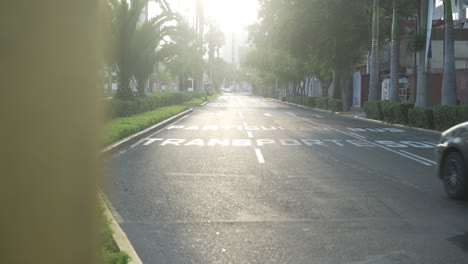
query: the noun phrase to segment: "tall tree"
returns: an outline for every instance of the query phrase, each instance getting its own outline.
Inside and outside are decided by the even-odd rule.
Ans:
[[[119,83],[116,95],[117,98],[122,99],[133,99],[134,96],[130,84],[133,75],[132,70],[132,43],[138,27],[139,20],[143,10],[148,4],[149,0],[132,0],[131,6],[127,0],[116,1],[118,0],[109,0],[108,2],[110,10],[112,8],[111,14],[115,14],[112,18],[112,27],[113,55],[113,67],[119,78]],[[166,0],[155,0],[160,6],[162,10],[167,11],[169,10]]]
[[[203,69],[204,63],[202,59],[202,51],[200,48],[201,44],[195,31],[188,25],[180,21],[170,35],[172,42],[164,47],[161,51],[164,54],[165,60],[169,70],[179,79],[179,91],[185,91],[188,86],[187,79],[202,74],[201,70]]]
[[[372,31],[372,38],[371,51],[370,74],[369,101],[379,100],[381,97],[380,92],[380,88],[379,55],[379,43],[378,39],[379,33],[379,0],[373,0],[373,8]]]
[[[130,58],[131,70],[137,82],[137,96],[145,96],[145,83],[153,71],[155,66],[162,60],[162,43],[166,42],[162,40],[171,33],[174,27],[167,25],[167,22],[173,19],[173,17],[170,12],[163,12],[163,13],[144,23],[139,27],[137,29],[131,43],[131,54]]]
[[[427,80],[426,57],[426,33],[427,29],[428,7],[428,0],[421,0],[420,3],[419,24],[418,22],[417,34],[420,38],[421,43],[420,44],[417,51],[418,66],[417,79],[417,84],[416,101],[415,105],[419,107],[423,107],[427,106]]]
[[[444,66],[443,70],[442,91],[442,105],[453,105],[457,104],[456,76],[455,64],[454,49],[454,32],[451,0],[444,0],[445,12],[445,30],[444,53]]]
[[[400,63],[399,59],[400,55],[400,27],[398,13],[398,0],[393,0],[393,12],[392,31],[391,54],[390,92],[390,101],[399,101],[399,73]]]

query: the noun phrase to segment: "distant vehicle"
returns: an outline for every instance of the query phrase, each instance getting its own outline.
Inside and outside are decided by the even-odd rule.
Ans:
[[[441,136],[440,141],[436,148],[435,152],[437,157],[438,169],[437,169],[439,178],[443,181],[444,188],[449,197],[453,199],[462,199],[467,198],[468,194],[468,121],[455,126],[443,132]]]

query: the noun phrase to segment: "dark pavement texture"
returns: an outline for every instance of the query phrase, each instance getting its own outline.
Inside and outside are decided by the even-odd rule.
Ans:
[[[120,153],[108,161],[109,173],[106,186],[113,212],[144,263],[468,263],[468,202],[448,200],[436,175],[433,150],[439,138],[437,134],[365,121],[291,106],[270,99],[242,94],[227,94],[200,108],[195,109],[193,113]]]

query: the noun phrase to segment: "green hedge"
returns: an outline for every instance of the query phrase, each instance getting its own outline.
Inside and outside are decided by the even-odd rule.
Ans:
[[[123,117],[114,119],[106,123],[104,130],[105,132],[103,142],[104,140],[104,146],[107,146],[117,141],[149,127],[189,109],[187,106],[173,105],[175,106],[170,106],[156,109],[156,110],[138,114],[130,117]]]
[[[193,93],[186,92],[176,93],[165,92],[161,93],[156,93],[148,94],[148,96],[139,98],[135,98],[134,100],[125,100],[113,99],[105,102],[106,106],[109,111],[111,119],[122,117],[126,117],[145,112],[151,111],[157,108],[174,105],[181,104],[190,101],[195,98],[200,98],[205,96],[204,92],[191,92]]]
[[[330,98],[324,97],[320,97],[315,100],[316,107],[322,109],[326,109],[324,110],[328,109],[328,102]]]
[[[382,116],[384,121],[390,123],[396,123],[406,125],[409,123],[408,116],[408,110],[414,108],[414,104],[410,103],[405,103],[385,101],[380,101],[380,105],[382,112]]]
[[[343,101],[340,99],[329,98],[328,101],[327,109],[332,111],[335,112],[342,112],[343,110]]]
[[[434,117],[434,125],[437,130],[442,131],[447,129],[453,126],[463,122],[468,121],[468,106],[458,105],[445,105],[443,106],[437,106],[433,107]]]
[[[413,109],[409,109],[408,113],[409,125],[413,127],[416,127],[430,129],[434,129],[434,112],[432,108],[422,107],[417,107]]]
[[[383,120],[383,115],[382,111],[381,104],[382,101],[368,101],[364,103],[364,108],[366,115],[367,118],[378,120]]]

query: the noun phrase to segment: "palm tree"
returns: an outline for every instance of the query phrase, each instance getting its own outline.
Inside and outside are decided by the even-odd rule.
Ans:
[[[451,0],[444,0],[445,10],[445,30],[444,53],[444,66],[443,70],[442,93],[442,105],[453,105],[457,104],[456,76],[455,66],[454,47],[454,33],[452,11]],[[454,2],[458,5],[457,1]]]
[[[216,51],[218,58],[219,56],[219,50],[224,44],[225,39],[224,38],[224,34],[220,29],[218,25],[213,21],[209,20],[208,23],[209,29],[205,37],[205,39],[208,45],[209,62],[210,72],[210,78],[212,82],[211,88],[211,92],[214,84],[213,79],[213,72],[214,68],[213,67],[215,57],[215,53]]]
[[[155,66],[163,59],[162,56],[160,44],[167,35],[172,31],[173,27],[165,25],[165,23],[173,19],[173,17],[170,12],[164,12],[149,21],[143,23],[141,27],[137,28],[136,32],[131,44],[131,56],[130,58],[131,70],[137,82],[137,96],[141,97],[146,95],[145,92],[145,82],[149,77],[153,71]]]
[[[379,29],[379,0],[373,0],[373,11],[372,34],[371,58],[370,67],[370,78],[369,97],[369,101],[374,101],[380,99],[379,88],[379,50],[378,52],[379,45],[378,41]]]
[[[118,72],[119,84],[116,94],[116,98],[123,99],[133,99],[134,95],[130,86],[130,82],[132,78],[132,43],[137,31],[139,19],[142,12],[150,0],[131,0],[131,6],[127,0],[123,0],[119,1],[115,0],[108,0],[108,4],[111,10],[112,18],[112,40],[114,44],[113,65],[114,71]],[[163,11],[168,11],[168,5],[166,0],[155,0],[160,6]]]
[[[393,16],[392,31],[391,54],[391,63],[390,86],[390,92],[389,96],[390,101],[399,101],[399,69],[400,61],[399,63],[400,51],[400,38],[398,12],[398,0],[393,0]]]
[[[161,51],[164,55],[166,64],[168,65],[168,69],[176,76],[178,76],[179,82],[179,91],[185,91],[187,81],[187,77],[201,75],[201,71],[203,67],[202,50],[200,49],[200,45],[198,37],[196,33],[190,26],[180,21],[170,35],[172,42],[164,47]]]

